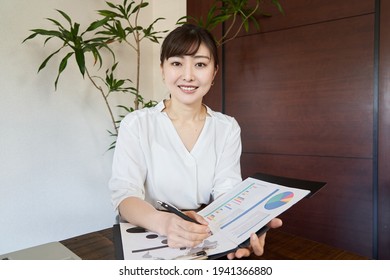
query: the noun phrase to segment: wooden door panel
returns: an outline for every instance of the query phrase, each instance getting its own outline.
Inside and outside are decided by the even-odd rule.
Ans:
[[[244,37],[231,43],[226,49],[225,76],[226,86],[226,113],[237,118],[242,128],[243,147],[244,152],[352,157],[372,158],[373,129],[373,29],[374,19],[372,15],[367,15],[337,22],[333,22],[259,35]]]

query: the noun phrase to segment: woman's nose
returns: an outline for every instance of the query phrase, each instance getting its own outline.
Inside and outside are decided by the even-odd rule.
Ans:
[[[194,79],[194,74],[193,69],[191,65],[186,65],[183,69],[182,77],[184,81],[193,81]]]

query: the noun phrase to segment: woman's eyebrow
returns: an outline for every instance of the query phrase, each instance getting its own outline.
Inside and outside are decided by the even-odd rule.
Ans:
[[[210,56],[204,55],[195,55],[192,57],[197,58],[204,58],[210,60]]]
[[[194,58],[198,58],[196,59],[203,58],[210,60],[211,59],[210,56],[206,55],[199,55],[201,54],[197,55],[186,54],[184,55],[176,55],[169,57],[172,58],[184,58],[186,56],[192,56]]]

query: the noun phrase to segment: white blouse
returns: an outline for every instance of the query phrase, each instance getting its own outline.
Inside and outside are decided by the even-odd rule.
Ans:
[[[162,100],[154,107],[137,110],[127,115],[122,121],[120,127],[113,159],[112,176],[109,183],[109,187],[112,192],[112,202],[116,209],[122,200],[131,196],[139,197],[151,203],[154,207],[158,208],[157,200],[170,203],[181,209],[196,209],[229,190],[241,181],[240,159],[241,153],[241,144],[240,127],[235,119],[207,108],[208,115],[202,131],[193,148],[190,152],[185,147],[167,114],[163,111],[165,106]]]

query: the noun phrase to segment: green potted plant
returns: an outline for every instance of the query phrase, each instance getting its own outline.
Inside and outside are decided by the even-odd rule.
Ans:
[[[118,132],[118,124],[123,115],[115,118],[110,100],[111,94],[118,93],[131,94],[133,103],[117,106],[128,112],[144,107],[149,107],[155,105],[155,101],[145,101],[139,90],[140,86],[141,58],[142,41],[148,40],[157,44],[167,30],[159,31],[154,30],[155,24],[164,18],[158,18],[145,27],[141,26],[138,20],[142,11],[150,4],[142,0],[138,3],[133,0],[125,0],[120,4],[106,2],[108,8],[96,11],[101,18],[89,24],[82,32],[80,24],[72,20],[71,16],[61,10],[57,10],[66,24],[62,24],[59,20],[48,18],[54,25],[55,29],[31,29],[32,34],[26,38],[23,43],[38,36],[45,37],[44,45],[50,40],[57,40],[61,41],[61,46],[53,51],[39,66],[38,72],[45,68],[47,64],[55,55],[63,55],[58,67],[58,73],[53,85],[57,88],[59,79],[68,64],[69,59],[74,58],[82,77],[86,76],[93,87],[97,89],[104,101],[112,123],[113,129],[108,131],[110,135],[116,137]],[[128,50],[135,53],[137,62],[136,66],[135,82],[128,78],[120,79],[114,75],[119,62],[112,45],[125,43]],[[94,64],[89,65],[86,60],[90,55]],[[110,145],[110,149],[115,146],[115,141]],[[107,60],[107,52],[112,58]],[[92,74],[94,69],[98,74]],[[102,72],[102,67],[106,68]]]

